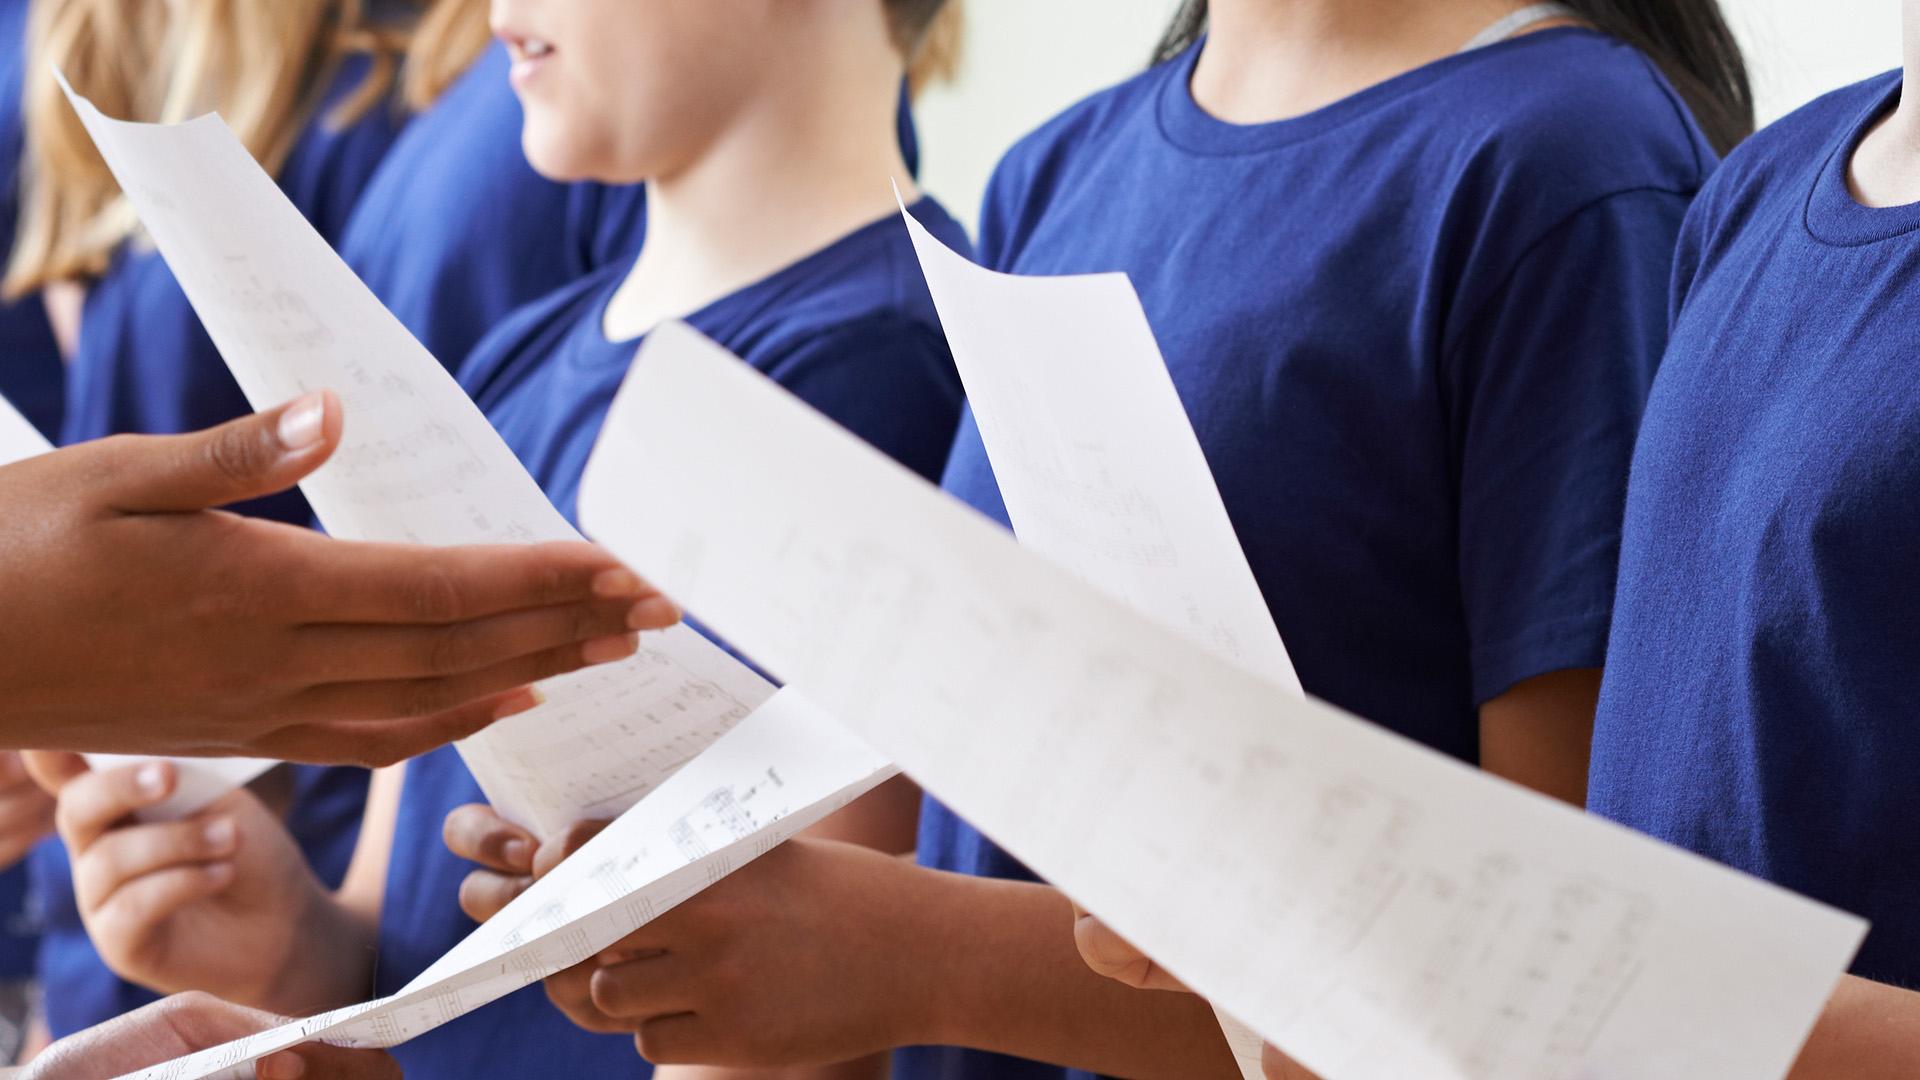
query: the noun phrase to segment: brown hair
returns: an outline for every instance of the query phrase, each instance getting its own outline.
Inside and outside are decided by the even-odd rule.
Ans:
[[[366,81],[325,119],[332,124],[349,124],[386,97],[394,73],[394,36],[365,23],[361,0],[185,0],[177,6],[142,0],[39,0],[30,19],[25,114],[26,140],[19,233],[1,292],[15,298],[54,281],[97,276],[107,268],[115,250],[135,232],[137,222],[112,175],[49,73],[57,65],[79,91],[111,116],[173,122],[216,108],[263,167],[276,175],[310,117],[317,95],[344,55],[367,52],[376,59]]]
[[[1654,61],[1686,103],[1707,138],[1719,153],[1725,154],[1755,130],[1753,94],[1744,58],[1716,0],[1566,0],[1575,18],[1642,51]],[[1207,31],[1208,0],[1184,0],[1155,51],[1154,62],[1163,62],[1182,52]]]

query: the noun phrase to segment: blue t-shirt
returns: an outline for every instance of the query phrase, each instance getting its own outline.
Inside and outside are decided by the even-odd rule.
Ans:
[[[89,288],[77,351],[70,366],[64,441],[75,442],[125,432],[163,433],[193,430],[226,421],[251,410],[161,255],[131,244],[120,251],[105,276]],[[365,57],[350,57],[341,67],[280,173],[279,185],[325,238],[336,239],[379,160],[401,128],[397,111],[378,105],[340,130],[326,121],[333,105],[360,86],[370,67]],[[120,980],[105,967],[87,938],[74,903],[67,854],[56,839],[37,846],[31,858],[33,903],[47,924],[37,963],[51,1029],[59,1037],[103,1021],[153,999],[150,993]],[[366,789],[364,770],[299,767],[288,825],[322,879],[337,882],[354,845]],[[302,525],[312,521],[304,500],[294,492],[245,504],[244,510]]]
[[[1124,270],[1137,288],[1264,598],[1308,692],[1467,762],[1478,757],[1478,706],[1524,679],[1562,669],[1598,667],[1604,658],[1627,464],[1647,388],[1664,343],[1666,282],[1678,224],[1714,157],[1667,83],[1641,53],[1593,31],[1549,30],[1431,63],[1299,118],[1255,125],[1229,125],[1202,111],[1187,89],[1199,47],[1072,108],[1017,145],[998,168],[985,201],[980,249],[989,267],[1028,275]],[[930,799],[923,809],[918,853],[926,865],[985,876],[1032,876],[947,808]],[[913,1048],[896,1055],[896,1076],[912,1078],[1059,1076],[1062,1070],[971,1051]],[[1000,522],[1007,517],[972,416],[965,416],[943,484]]]
[[[1869,918],[1874,923],[1853,971],[1876,980],[1920,986],[1920,621],[1914,603],[1920,564],[1920,377],[1913,355],[1914,328],[1920,325],[1920,205],[1870,210],[1852,199],[1846,178],[1853,150],[1868,127],[1894,107],[1902,88],[1898,72],[1829,94],[1759,134],[1731,156],[1689,215],[1676,260],[1671,344],[1653,389],[1631,472],[1613,636],[1596,724],[1590,808],[1650,834]]]
[[[69,366],[62,442],[69,444],[121,433],[173,433],[206,428],[252,411],[161,254],[136,241],[123,246],[102,278],[89,287],[76,351]],[[378,104],[343,129],[326,122],[333,107],[361,85],[370,66],[366,56],[352,56],[342,63],[316,112],[282,167],[278,180],[283,191],[331,244],[338,241],[359,195],[401,128],[401,114],[393,107]],[[304,499],[294,491],[246,504],[246,512],[302,525],[312,521]]]
[[[62,409],[63,364],[39,296],[29,296],[12,303],[0,304],[0,393],[50,439],[58,436]],[[19,169],[24,146],[24,121],[22,103],[24,89],[25,35],[29,0],[0,0],[0,254],[11,253],[19,210]]]
[[[687,321],[828,415],[926,477],[939,475],[962,403],[958,379],[903,224],[890,215],[691,315]],[[580,475],[611,401],[638,347],[639,341],[607,342],[601,326],[607,304],[629,271],[618,265],[606,268],[512,316],[475,350],[461,376],[463,384],[558,508],[573,519]],[[485,798],[453,749],[443,748],[408,763],[383,906],[377,982],[382,995],[400,988],[475,928],[457,907],[458,888],[472,866],[451,854],[441,841],[443,819],[453,808]],[[412,1080],[490,1075],[620,1076],[645,1070],[629,1038],[588,1034],[550,1007],[539,987],[530,988],[393,1050]],[[936,203],[924,199],[913,208],[917,218],[949,244],[966,251],[966,234]]]

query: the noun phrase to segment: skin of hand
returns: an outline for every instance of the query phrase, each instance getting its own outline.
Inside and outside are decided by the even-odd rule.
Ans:
[[[33,1060],[22,1080],[89,1080],[132,1072],[285,1023],[283,1017],[224,1002],[205,994],[189,993],[169,997],[55,1043]],[[380,1051],[352,1050],[311,1043],[261,1059],[255,1066],[258,1080],[400,1080],[401,1070],[391,1058]]]
[[[341,441],[342,409],[332,394],[323,392],[195,435],[109,438],[0,467],[0,611],[0,684],[9,688],[0,716],[0,746],[175,755],[247,755],[320,763],[385,764],[431,749],[539,703],[527,684],[589,664],[620,660],[637,648],[636,633],[678,620],[673,604],[598,548],[580,543],[447,548],[338,541],[307,529],[240,517],[213,508],[287,488],[324,463]]]
[[[12,868],[22,860],[40,840],[54,833],[54,799],[33,780],[19,752],[0,752],[0,871]]]
[[[84,924],[103,960],[120,976],[164,992],[195,990],[285,1013],[308,1014],[342,1004],[354,972],[335,979],[327,969],[363,961],[363,952],[341,944],[361,936],[334,904],[277,816],[246,788],[235,790],[186,820],[143,824],[134,814],[167,798],[177,781],[174,766],[157,760],[93,772],[79,756],[34,752],[35,776],[58,787],[57,828],[71,855],[76,899]]]

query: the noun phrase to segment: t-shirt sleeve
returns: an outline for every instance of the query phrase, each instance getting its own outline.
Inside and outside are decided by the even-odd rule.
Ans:
[[[763,369],[785,388],[877,448],[931,481],[938,482],[950,448],[963,397],[948,348],[938,329],[904,314],[889,313],[865,317],[804,338],[777,354]]]
[[[1498,286],[1485,294],[1451,349],[1445,373],[1458,512],[1458,557],[1475,701],[1481,704],[1526,679],[1557,670],[1601,666],[1605,656],[1628,471],[1642,409],[1666,339],[1668,286],[1675,241],[1688,200],[1682,193],[1648,190],[1611,195],[1578,211],[1527,247]]]

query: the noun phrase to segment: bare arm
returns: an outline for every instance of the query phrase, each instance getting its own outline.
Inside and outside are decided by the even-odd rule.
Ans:
[[[1907,1080],[1920,1074],[1920,993],[1850,976],[1843,979],[1826,1007],[1788,1080]]]
[[[1584,806],[1594,718],[1601,680],[1601,669],[1587,668],[1558,671],[1526,679],[1483,705],[1480,711],[1481,765],[1487,771],[1578,806]]]

